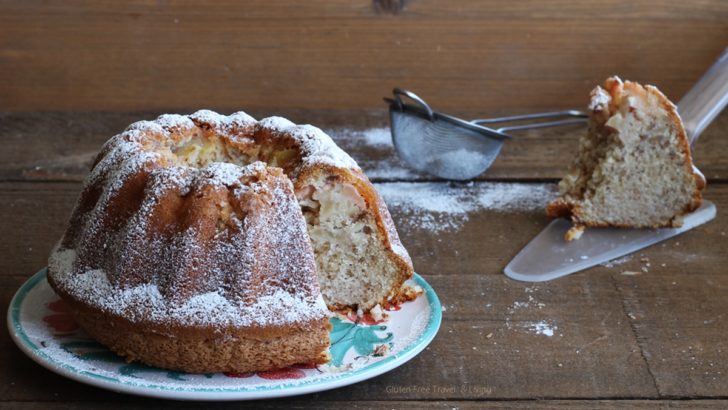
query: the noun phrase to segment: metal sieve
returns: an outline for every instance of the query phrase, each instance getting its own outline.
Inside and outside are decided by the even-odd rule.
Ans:
[[[397,152],[413,169],[447,179],[458,180],[467,180],[477,177],[489,168],[499,153],[505,140],[513,138],[508,132],[537,128],[565,125],[585,122],[587,117],[585,113],[574,110],[547,112],[468,121],[450,115],[435,111],[421,98],[411,91],[395,87],[392,98],[384,98],[389,105],[392,139]],[[495,128],[487,127],[486,124],[513,124]],[[549,120],[517,125],[513,123],[534,120]],[[406,97],[414,103],[405,103],[401,97]]]

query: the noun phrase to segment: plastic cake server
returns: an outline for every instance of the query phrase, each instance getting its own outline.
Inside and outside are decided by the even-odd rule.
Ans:
[[[564,241],[564,235],[571,226],[570,221],[563,219],[554,220],[513,258],[503,271],[506,275],[514,280],[537,282],[550,280],[571,274],[628,254],[679,234],[712,220],[716,214],[716,207],[712,202],[704,200],[702,205],[699,209],[684,217],[684,224],[681,228],[640,229],[594,228],[585,230],[580,239],[570,242]],[[683,121],[691,146],[695,143],[702,132],[723,109],[728,102],[728,48],[690,91],[679,101],[678,110]]]

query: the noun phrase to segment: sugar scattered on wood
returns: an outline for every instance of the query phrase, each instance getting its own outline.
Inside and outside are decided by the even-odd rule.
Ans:
[[[375,147],[393,147],[391,132],[389,127],[376,127],[363,130],[342,129],[332,130],[327,132],[335,138],[338,139],[349,139],[358,144],[362,144]]]
[[[611,268],[615,266],[623,264],[632,260],[633,255],[627,255],[620,258],[614,259],[600,265],[609,268]]]
[[[403,213],[402,224],[435,232],[458,230],[469,220],[470,214],[484,210],[502,212],[540,211],[556,194],[553,185],[543,184],[509,183],[486,182],[480,183],[457,184],[433,182],[425,183],[415,183],[393,182],[393,183],[375,183],[376,190],[382,195],[390,210]]]
[[[534,333],[547,336],[548,337],[552,337],[554,334],[554,330],[558,329],[558,327],[551,324],[546,321],[538,321],[540,322],[526,323],[525,327]]]

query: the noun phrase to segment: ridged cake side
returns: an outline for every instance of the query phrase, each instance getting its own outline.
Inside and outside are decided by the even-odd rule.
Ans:
[[[210,138],[190,119],[178,116],[163,116],[156,122],[138,122],[105,144],[86,182],[67,231],[49,259],[49,281],[56,291],[71,307],[75,318],[88,333],[121,355],[156,366],[185,371],[250,371],[282,367],[298,363],[324,363],[327,359],[329,313],[318,286],[314,260],[305,225],[290,179],[278,168],[229,158],[220,139]],[[235,127],[249,126],[248,116],[232,116]],[[200,163],[196,157],[202,154],[214,156]]]
[[[317,285],[314,261],[299,208],[290,182],[279,169],[269,169],[259,162],[243,168],[232,164],[214,163],[200,169],[176,167],[139,171],[115,189],[113,184],[108,184],[91,211],[74,216],[85,223],[69,231],[50,258],[49,271],[53,285],[79,300],[104,311],[145,323],[224,329],[232,328],[264,329],[271,334],[273,327],[301,326],[328,316]]]

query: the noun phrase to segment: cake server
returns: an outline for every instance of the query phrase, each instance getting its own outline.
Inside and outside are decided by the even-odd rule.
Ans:
[[[389,105],[392,139],[396,150],[400,157],[416,170],[451,180],[469,180],[481,174],[489,168],[499,153],[504,142],[512,137],[509,133],[514,131],[579,123],[584,123],[587,117],[585,113],[573,110],[548,112],[468,121],[443,113],[435,111],[421,98],[411,91],[395,87],[392,98],[384,98]],[[486,125],[511,123],[511,125],[493,128]],[[412,103],[403,102],[403,97],[410,99]],[[528,123],[516,124],[524,121],[532,121]],[[542,120],[537,123],[532,120]]]
[[[558,278],[634,252],[645,247],[669,238],[712,220],[716,214],[716,207],[712,202],[705,200],[699,209],[684,217],[683,227],[678,228],[644,229],[593,228],[585,230],[580,239],[568,242],[564,240],[564,235],[571,226],[571,222],[565,219],[555,219],[525,247],[514,258],[504,269],[504,273],[511,278],[522,281],[539,282]],[[678,105],[678,111],[683,121],[691,146],[695,143],[702,132],[723,109],[728,102],[728,48],[706,73],[680,101]]]

